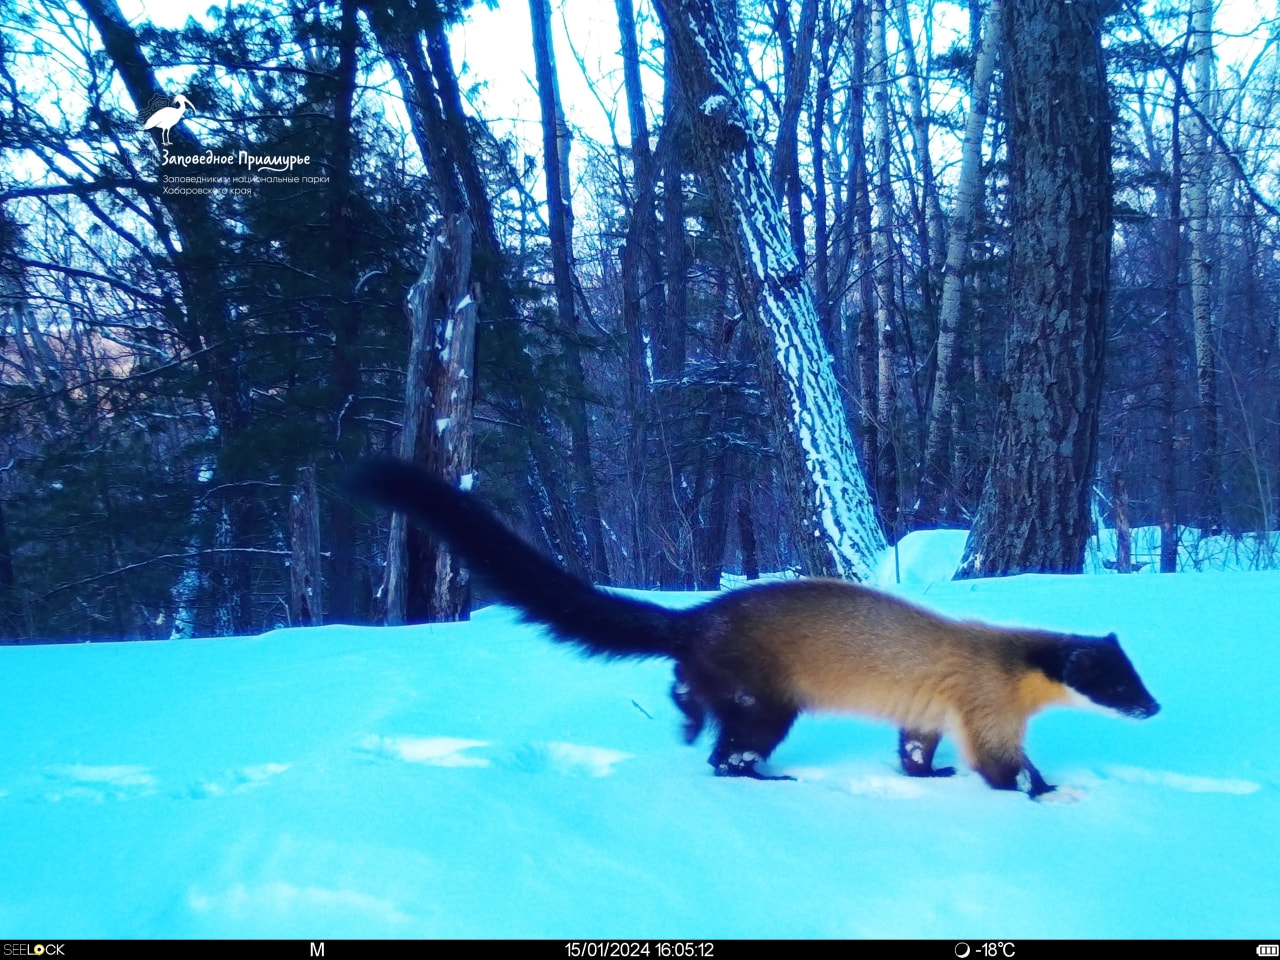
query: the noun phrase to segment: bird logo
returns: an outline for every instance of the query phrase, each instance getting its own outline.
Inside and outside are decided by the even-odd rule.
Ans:
[[[145,111],[144,129],[148,130],[160,128],[162,145],[171,145],[170,130],[178,123],[186,109],[196,109],[182,93],[171,98],[156,96]]]

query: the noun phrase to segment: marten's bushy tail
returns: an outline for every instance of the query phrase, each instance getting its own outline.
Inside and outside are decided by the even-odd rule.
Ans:
[[[346,478],[345,485],[352,494],[405,514],[414,522],[437,536],[504,600],[521,610],[526,619],[549,626],[558,639],[575,643],[590,654],[612,657],[675,656],[680,614],[651,603],[606,593],[566,572],[506,528],[474,495],[457,489],[417,465],[390,457],[361,462]]]

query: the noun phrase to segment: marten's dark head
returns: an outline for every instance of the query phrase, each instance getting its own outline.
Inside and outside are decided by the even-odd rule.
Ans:
[[[1049,678],[1059,682],[1097,706],[1139,719],[1150,718],[1161,708],[1145,687],[1129,659],[1120,647],[1115,633],[1101,638],[1073,636],[1062,637],[1056,642],[1034,649],[1029,658],[1032,665],[1043,671]]]

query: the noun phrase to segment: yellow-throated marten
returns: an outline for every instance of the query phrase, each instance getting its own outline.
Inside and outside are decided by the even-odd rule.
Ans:
[[[800,710],[852,712],[889,720],[900,727],[899,753],[904,772],[913,776],[947,776],[953,768],[933,768],[934,751],[943,732],[955,736],[965,760],[995,789],[1024,789],[1033,797],[1051,790],[1022,749],[1027,718],[1047,705],[1085,700],[1128,716],[1146,719],[1159,710],[1113,635],[1097,638],[950,621],[897,599],[850,583],[821,579],[775,582],[728,592],[700,606],[680,611],[598,590],[571,575],[514,535],[477,500],[408,462],[380,458],[358,466],[347,481],[352,492],[406,515],[444,540],[498,594],[531,620],[548,626],[558,639],[576,644],[589,654],[620,658],[666,657],[675,660],[674,700],[686,717],[686,741],[693,743],[710,715],[719,733],[709,760],[717,775],[774,779],[756,769],[785,737]]]

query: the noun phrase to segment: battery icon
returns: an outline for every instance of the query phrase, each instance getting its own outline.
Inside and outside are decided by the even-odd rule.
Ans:
[[[1256,947],[1256,952],[1259,957],[1280,957],[1280,944],[1261,944]]]

